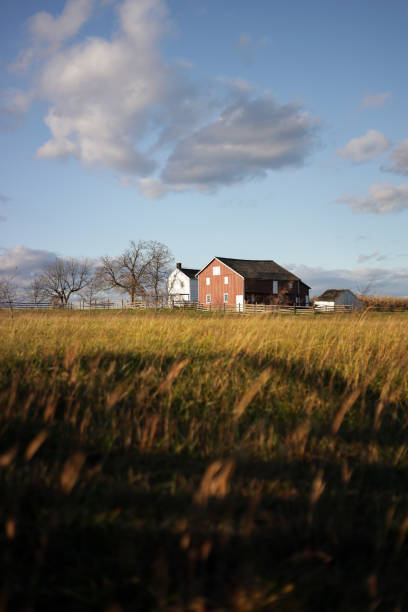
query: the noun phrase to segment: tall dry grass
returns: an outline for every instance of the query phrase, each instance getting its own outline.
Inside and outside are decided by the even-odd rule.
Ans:
[[[359,297],[362,302],[364,307],[374,309],[387,311],[400,310],[408,310],[408,298],[406,297],[376,296],[378,295],[361,295]]]
[[[64,609],[167,609],[171,610],[252,609],[397,609],[404,601],[408,504],[406,477],[407,466],[408,319],[404,314],[382,315],[361,314],[306,317],[261,315],[249,318],[191,313],[69,313],[1,315],[0,426],[0,479],[4,533],[2,598],[11,609],[57,607]]]

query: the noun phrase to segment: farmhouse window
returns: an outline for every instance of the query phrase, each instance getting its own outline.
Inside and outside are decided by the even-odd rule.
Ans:
[[[278,281],[275,281],[274,279],[273,284],[273,288],[272,292],[273,294],[277,294],[278,292]]]
[[[206,294],[206,303],[211,303],[211,296],[210,294]]]
[[[227,285],[229,281],[228,280],[228,276],[225,276],[224,279],[224,284]]]
[[[228,293],[224,293],[224,303],[228,303]]]
[[[220,266],[213,266],[213,276],[220,275]]]
[[[210,284],[210,277],[207,277],[206,280],[206,285],[209,286]]]

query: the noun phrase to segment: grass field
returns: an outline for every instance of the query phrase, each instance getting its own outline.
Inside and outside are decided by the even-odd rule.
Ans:
[[[13,319],[4,311],[0,313],[0,479],[1,563],[0,610],[184,610],[194,612],[209,610],[334,610],[408,610],[408,314],[371,313],[306,317],[261,315],[252,317],[176,312],[160,313],[108,312],[16,313]]]

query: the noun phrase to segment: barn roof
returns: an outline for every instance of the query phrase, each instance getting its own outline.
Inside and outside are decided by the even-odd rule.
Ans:
[[[196,275],[199,271],[199,269],[193,269],[181,267],[180,270],[182,272],[190,278],[193,279],[197,276]]]
[[[353,293],[349,290],[345,289],[328,289],[322,294],[318,297],[314,299],[318,300],[327,301],[332,301],[334,300],[341,295],[346,291],[350,291],[350,293]]]
[[[296,275],[285,269],[272,260],[250,260],[236,259],[220,257],[215,257],[217,259],[237,272],[245,278],[264,280],[301,280]]]

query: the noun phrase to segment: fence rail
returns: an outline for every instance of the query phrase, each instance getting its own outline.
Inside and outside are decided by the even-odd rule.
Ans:
[[[349,313],[353,310],[351,306],[317,307],[312,306],[249,304],[230,305],[226,304],[221,305],[203,304],[204,303],[182,301],[178,302],[163,299],[157,302],[153,301],[138,301],[134,302],[118,301],[113,301],[97,303],[91,303],[82,301],[65,304],[24,302],[4,302],[0,303],[0,309],[29,310],[56,310],[60,309],[77,310],[95,310],[118,309],[146,310],[151,309],[168,309],[179,308],[185,310],[193,310],[205,312],[209,312],[235,314],[257,314],[261,313],[306,315],[315,314]]]
[[[212,312],[222,312],[234,314],[255,314],[259,313],[282,314],[288,314],[305,315],[325,313],[349,313],[353,310],[351,306],[337,306],[326,309],[322,309],[311,306],[283,305],[246,304],[233,306],[235,305],[225,305],[197,304],[196,309],[201,311]]]
[[[43,310],[52,309],[66,309],[73,310],[73,303],[63,304],[44,303],[24,302],[0,302],[0,308],[3,309],[28,310],[29,309]]]

